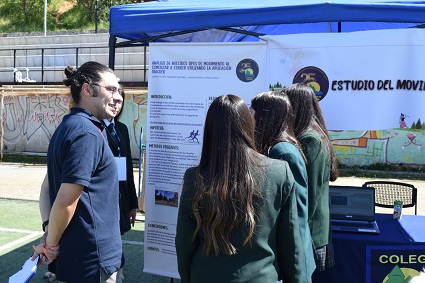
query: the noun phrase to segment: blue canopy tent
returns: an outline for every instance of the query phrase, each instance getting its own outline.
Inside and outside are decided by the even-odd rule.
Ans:
[[[199,41],[203,42],[244,41],[258,41],[258,37],[265,34],[270,35],[319,32],[348,32],[366,30],[416,27],[425,22],[425,1],[401,0],[295,0],[229,0],[223,1],[215,0],[167,0],[169,1],[151,2],[113,6],[110,11],[109,67],[114,68],[115,62],[115,49],[121,47],[147,45],[151,42],[162,41],[175,41],[182,42]]]

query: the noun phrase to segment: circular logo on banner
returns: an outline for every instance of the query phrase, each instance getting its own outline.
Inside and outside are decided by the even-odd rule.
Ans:
[[[258,76],[259,70],[258,64],[253,60],[251,59],[244,59],[238,63],[236,70],[236,74],[239,79],[244,82],[250,82],[254,80]]]
[[[329,81],[327,75],[319,68],[312,66],[307,67],[303,68],[297,72],[293,79],[293,83],[300,83],[308,85],[312,88],[317,97],[319,101],[323,99],[326,95],[329,89]]]

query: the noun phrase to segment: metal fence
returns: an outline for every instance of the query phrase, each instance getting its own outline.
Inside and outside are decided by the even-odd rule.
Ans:
[[[71,66],[77,67],[88,61],[97,61],[108,66],[109,58],[109,47],[96,45],[90,46],[64,46],[59,44],[52,47],[34,47],[0,48],[0,84],[57,84],[62,83],[64,76],[64,67]],[[127,82],[136,85],[147,86],[148,56],[148,47],[144,46],[119,49],[115,56],[115,72],[122,82]]]

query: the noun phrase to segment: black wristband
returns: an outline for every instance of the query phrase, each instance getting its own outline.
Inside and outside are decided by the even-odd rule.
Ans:
[[[49,220],[46,221],[42,223],[42,229],[44,233],[45,231],[45,229],[48,224],[49,224]]]

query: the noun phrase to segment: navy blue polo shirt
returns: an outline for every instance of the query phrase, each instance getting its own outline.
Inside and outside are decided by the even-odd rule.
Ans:
[[[65,116],[54,133],[49,144],[47,158],[50,200],[53,205],[62,182],[83,185],[84,189],[78,202],[75,213],[64,233],[60,241],[60,254],[56,262],[58,280],[70,283],[75,282],[99,282],[101,268],[109,275],[121,268],[122,246],[119,224],[119,198],[117,167],[114,157],[102,132],[102,126],[98,119],[81,108],[71,108],[71,113]]]

